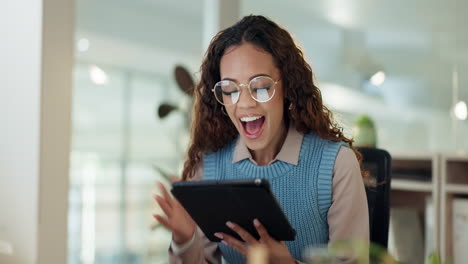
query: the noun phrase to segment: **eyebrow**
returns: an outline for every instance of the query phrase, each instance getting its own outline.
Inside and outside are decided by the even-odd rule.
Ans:
[[[250,81],[255,78],[261,76],[266,76],[271,78],[272,77],[268,74],[262,73],[258,74],[257,74],[250,77],[249,80]],[[239,82],[235,79],[233,78],[229,78],[227,77],[222,79],[223,80],[227,80],[235,82]]]

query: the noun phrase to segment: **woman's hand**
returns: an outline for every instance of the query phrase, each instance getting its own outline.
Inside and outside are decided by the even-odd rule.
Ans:
[[[260,245],[266,248],[269,256],[268,263],[273,264],[282,263],[295,263],[295,261],[284,242],[277,241],[270,236],[264,226],[256,219],[255,219],[253,223],[257,231],[260,236],[260,240],[256,240],[253,236],[237,224],[231,222],[227,222],[226,225],[231,229],[237,233],[246,243],[240,241],[233,237],[227,234],[223,233],[215,233],[215,236],[221,239],[223,243],[231,247],[246,257],[250,246]]]
[[[176,199],[171,197],[166,189],[162,183],[158,183],[160,189],[163,196],[156,195],[155,199],[165,214],[166,214],[167,218],[160,215],[152,215],[155,219],[167,228],[172,231],[173,235],[173,240],[178,244],[182,244],[189,241],[192,237],[196,229],[196,225],[194,221],[180,203]]]

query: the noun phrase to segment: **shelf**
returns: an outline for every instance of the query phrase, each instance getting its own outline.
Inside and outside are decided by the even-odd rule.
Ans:
[[[446,161],[468,161],[468,153],[466,152],[460,152],[456,153],[447,153],[442,156],[445,162]]]
[[[433,160],[434,158],[437,154],[436,153],[426,152],[390,152],[391,156],[392,156],[392,160],[408,160],[412,161],[417,160]]]
[[[400,207],[416,209],[420,212],[426,212],[426,202],[429,195],[433,199],[434,215],[429,220],[433,222],[435,229],[432,234],[434,243],[428,246],[430,250],[437,250],[444,261],[453,256],[454,249],[453,218],[453,206],[452,201],[459,196],[468,196],[468,152],[438,153],[433,153],[429,152],[425,153],[409,152],[400,153],[392,152],[392,177],[397,176],[392,179],[392,197],[391,201],[392,207]]]
[[[433,188],[432,183],[430,182],[426,182],[410,180],[398,179],[392,179],[391,184],[391,189],[394,190],[412,191],[421,192],[432,192]]]
[[[391,208],[411,211],[416,212],[418,217],[422,217],[424,225],[421,225],[424,234],[421,239],[414,238],[411,243],[415,243],[421,245],[425,252],[432,252],[439,248],[440,242],[440,229],[439,218],[440,206],[439,202],[440,196],[440,153],[428,152],[391,152],[392,156],[391,200]],[[432,213],[429,214],[427,204],[432,201]],[[421,261],[406,261],[409,263],[423,263],[422,258]],[[424,226],[431,224],[431,228],[429,230]],[[401,223],[408,222],[404,218]],[[393,243],[399,243],[397,240]]]
[[[446,187],[446,191],[447,193],[456,194],[467,194],[468,196],[468,184],[447,184]]]

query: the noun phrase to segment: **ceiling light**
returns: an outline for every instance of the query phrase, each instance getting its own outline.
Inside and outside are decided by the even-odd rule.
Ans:
[[[463,101],[458,101],[460,102],[456,103],[453,110],[456,118],[460,120],[466,120],[466,119],[468,115],[467,106],[465,102]]]
[[[94,65],[91,65],[89,68],[89,72],[90,78],[95,84],[99,85],[103,85],[108,83],[108,77],[107,73],[100,68]]]
[[[77,43],[77,47],[78,51],[83,52],[89,51],[88,50],[90,46],[90,42],[89,40],[85,38],[80,38],[82,39],[79,39]]]
[[[383,71],[379,71],[373,75],[370,79],[371,83],[376,86],[379,86],[384,83],[386,76],[384,72]]]
[[[326,3],[326,8],[325,15],[331,22],[335,24],[346,28],[350,28],[356,25],[357,21],[356,12],[354,7],[349,1],[345,0],[327,0]]]

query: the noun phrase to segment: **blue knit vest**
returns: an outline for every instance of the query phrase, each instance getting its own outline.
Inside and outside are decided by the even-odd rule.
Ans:
[[[328,243],[329,238],[327,214],[332,202],[332,177],[334,164],[339,148],[346,144],[342,142],[334,142],[322,139],[315,134],[306,134],[303,139],[297,166],[279,160],[267,166],[257,166],[247,159],[234,163],[232,161],[236,140],[216,152],[204,155],[204,179],[219,180],[255,178],[267,179],[270,183],[271,188],[291,224],[297,233],[295,241],[287,241],[286,244],[292,256],[297,260],[303,261],[303,251],[310,245],[324,244]],[[222,243],[218,243],[224,260],[231,264],[246,263],[246,259],[236,251]]]

